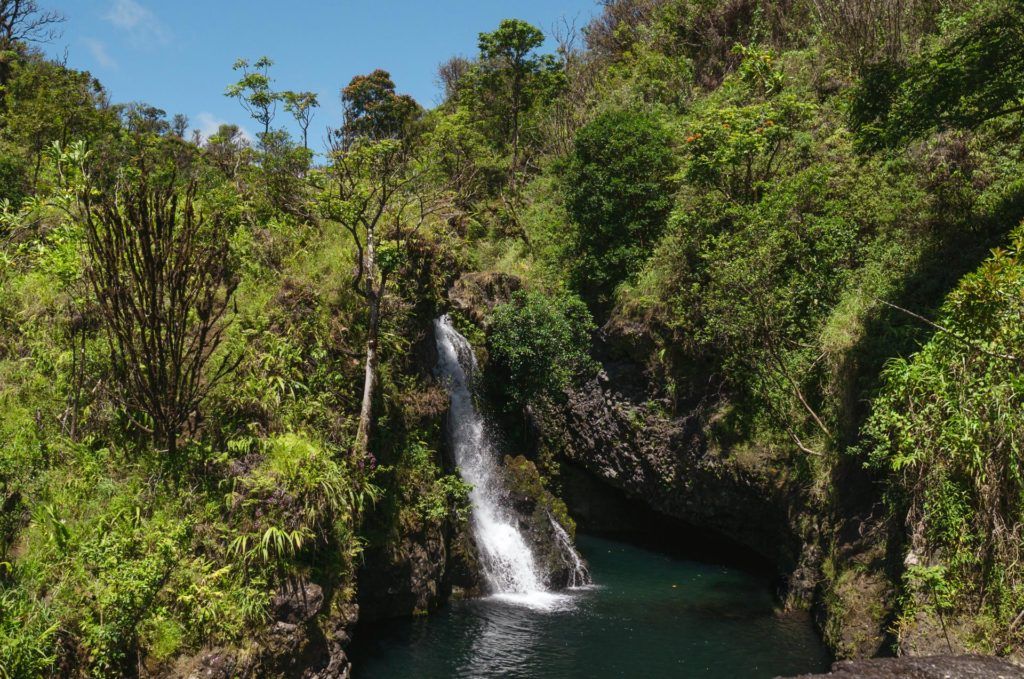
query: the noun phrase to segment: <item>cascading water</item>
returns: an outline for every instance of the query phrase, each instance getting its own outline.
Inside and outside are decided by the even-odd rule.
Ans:
[[[569,535],[559,522],[549,515],[549,519],[562,557],[570,573],[569,586],[573,588],[586,586],[592,583],[589,571],[586,565],[575,548]]]
[[[434,322],[438,356],[437,373],[447,384],[450,400],[448,432],[456,463],[464,480],[472,486],[470,494],[472,530],[482,557],[483,574],[493,593],[531,605],[542,607],[551,606],[559,597],[547,591],[530,547],[518,528],[516,518],[501,505],[502,482],[496,459],[497,455],[488,437],[484,420],[476,408],[471,391],[471,381],[477,366],[474,353],[468,341],[451,324],[446,314]],[[567,546],[578,563],[583,564],[562,527],[553,520],[553,526],[564,535],[565,545],[559,545],[563,552]]]

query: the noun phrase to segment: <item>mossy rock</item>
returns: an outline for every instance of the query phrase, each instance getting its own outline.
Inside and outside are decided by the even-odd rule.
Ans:
[[[570,568],[560,546],[551,521],[556,520],[571,538],[575,539],[575,523],[568,513],[565,503],[545,488],[542,478],[534,463],[523,456],[505,456],[504,463],[508,506],[514,509],[519,519],[519,528],[529,542],[544,579],[546,585],[553,588],[563,588],[568,585],[571,575]]]

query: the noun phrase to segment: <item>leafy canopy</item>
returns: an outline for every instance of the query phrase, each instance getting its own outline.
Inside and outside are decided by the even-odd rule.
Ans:
[[[658,121],[646,114],[629,111],[613,111],[601,115],[577,133],[573,152],[565,169],[564,186],[568,212],[577,229],[579,256],[574,275],[576,286],[585,296],[599,302],[605,301],[619,283],[636,273],[661,233],[673,203],[675,163],[671,137]]]
[[[495,389],[507,398],[508,403],[524,405],[539,398],[557,398],[573,379],[590,374],[593,370],[593,363],[588,354],[591,334],[595,328],[591,315],[581,300],[573,295],[552,296],[539,292],[517,292],[508,303],[496,307],[491,317],[491,328],[487,343]]]

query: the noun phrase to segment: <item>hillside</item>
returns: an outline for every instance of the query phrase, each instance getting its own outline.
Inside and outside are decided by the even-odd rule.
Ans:
[[[577,529],[639,531],[648,514],[664,519],[667,544],[696,529],[734,543],[780,575],[779,609],[810,611],[826,645],[838,658],[973,653],[1024,660],[1024,481],[1021,456],[1024,374],[1024,6],[1014,0],[607,0],[589,26],[559,34],[556,53],[544,53],[542,31],[516,18],[480,28],[479,52],[442,64],[443,103],[426,110],[380,69],[338,84],[343,110],[321,155],[273,121],[277,107],[308,131],[317,95],[277,89],[273,60],[239,61],[224,83],[256,138],[229,124],[207,137],[146,104],[113,104],[93,75],[45,58],[35,47],[46,9],[0,2],[0,676],[348,676],[346,649],[358,623],[435,611],[453,596],[487,593],[490,552],[479,540],[479,506],[446,426],[451,382],[438,376],[434,320],[445,313],[474,350],[474,404],[493,426],[505,503],[555,590]]]

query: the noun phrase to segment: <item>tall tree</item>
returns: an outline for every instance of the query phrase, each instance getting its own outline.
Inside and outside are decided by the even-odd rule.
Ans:
[[[396,94],[390,76],[383,70],[357,77],[342,92],[345,115],[344,126],[335,136],[332,154],[332,187],[322,203],[326,217],[338,221],[350,235],[356,250],[356,271],[351,285],[364,298],[367,310],[367,329],[364,386],[354,452],[360,458],[370,452],[370,437],[374,419],[373,408],[378,386],[379,342],[382,303],[386,295],[390,278],[400,264],[403,244],[420,228],[429,213],[429,202],[421,192],[424,173],[416,164],[407,132],[411,118],[419,108],[410,97]]]
[[[134,102],[120,107],[119,106],[123,123],[126,129],[135,133],[155,134],[160,135],[165,134],[172,129],[166,118],[166,111],[141,102]]]
[[[410,96],[397,94],[393,80],[388,72],[378,69],[367,75],[355,76],[342,91],[341,96],[344,112],[344,123],[337,136],[343,147],[350,146],[359,141],[403,140],[407,138],[409,126],[421,108]]]
[[[479,60],[472,78],[476,86],[471,89],[477,109],[493,119],[503,141],[511,147],[510,176],[514,186],[515,174],[520,165],[521,139],[523,118],[536,102],[553,93],[561,81],[562,74],[559,62],[553,55],[538,55],[534,51],[543,44],[544,36],[540,30],[526,22],[516,19],[507,19],[502,21],[496,31],[479,35]]]
[[[173,116],[170,126],[171,132],[181,139],[184,139],[189,126],[189,121],[188,117],[180,113],[178,113]]]
[[[303,147],[308,150],[308,131],[315,113],[315,109],[319,107],[318,95],[313,92],[301,92],[285,91],[280,94],[284,102],[285,110],[293,116],[302,131]]]
[[[242,73],[242,77],[226,89],[225,95],[236,99],[255,121],[263,126],[263,136],[269,134],[271,124],[276,114],[276,108],[279,95],[271,89],[272,80],[268,74],[273,62],[269,57],[263,56],[251,65],[246,59],[240,59],[235,62],[233,69]]]

